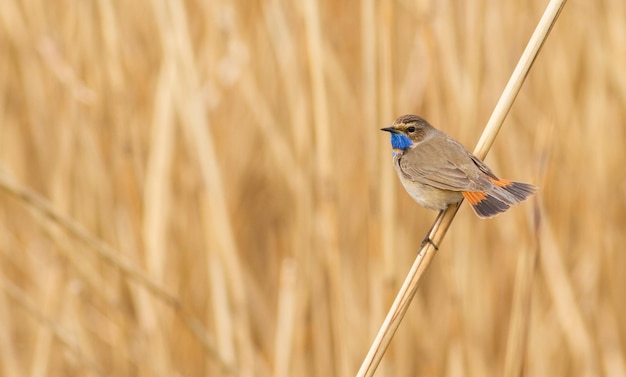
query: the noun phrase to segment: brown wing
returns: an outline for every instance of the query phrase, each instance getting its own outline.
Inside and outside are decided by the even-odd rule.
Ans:
[[[477,159],[459,143],[442,133],[420,143],[414,148],[403,155],[399,162],[401,171],[406,179],[435,187],[441,189],[455,191],[485,191],[491,188],[492,184],[481,170],[486,169],[485,173],[492,175],[491,171],[481,162]],[[480,166],[474,161],[479,161]]]

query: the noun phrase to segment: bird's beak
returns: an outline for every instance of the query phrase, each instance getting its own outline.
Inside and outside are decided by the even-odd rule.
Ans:
[[[397,131],[394,127],[390,126],[391,127],[381,128],[382,131],[386,131],[392,133],[398,133],[398,129]]]

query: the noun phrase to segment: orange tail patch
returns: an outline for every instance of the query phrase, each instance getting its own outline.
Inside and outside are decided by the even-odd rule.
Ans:
[[[488,177],[495,186],[487,192],[462,192],[463,196],[471,205],[476,215],[482,218],[489,218],[494,216],[509,209],[511,205],[514,205],[526,199],[538,189],[530,184],[512,181],[504,179],[500,179]],[[500,193],[499,190],[505,190]]]
[[[470,203],[476,215],[481,218],[489,218],[494,216],[509,209],[510,205],[500,200],[485,192],[462,192],[462,194],[466,200]]]
[[[462,194],[465,198],[472,206],[476,205],[482,201],[487,197],[487,193],[485,192],[462,192]]]
[[[494,184],[499,187],[505,188],[513,184],[515,182],[505,179],[495,179],[489,176],[488,175],[489,180]]]

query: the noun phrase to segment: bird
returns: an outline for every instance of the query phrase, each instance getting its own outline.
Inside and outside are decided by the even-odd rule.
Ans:
[[[478,218],[490,218],[508,210],[512,206],[522,202],[537,191],[537,187],[531,184],[498,178],[486,164],[470,152],[460,143],[445,133],[437,129],[420,116],[409,114],[398,117],[391,126],[380,129],[391,134],[391,145],[393,149],[393,164],[402,184],[410,196],[423,207],[435,210],[445,210],[449,205],[460,202],[463,198],[468,201]]]

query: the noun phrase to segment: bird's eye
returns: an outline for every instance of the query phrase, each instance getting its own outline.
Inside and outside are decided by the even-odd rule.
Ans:
[[[411,126],[407,128],[407,130],[410,134],[411,133],[415,132],[416,128],[412,126]]]

